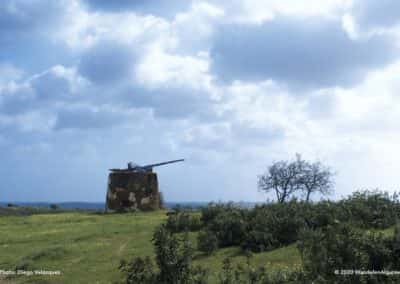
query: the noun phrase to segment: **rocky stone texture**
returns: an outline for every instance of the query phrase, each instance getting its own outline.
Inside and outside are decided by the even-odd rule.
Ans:
[[[141,210],[145,211],[158,209],[161,207],[160,194],[158,186],[157,174],[152,172],[120,172],[116,173],[114,172],[109,174],[107,196],[106,201],[107,211],[128,211]]]

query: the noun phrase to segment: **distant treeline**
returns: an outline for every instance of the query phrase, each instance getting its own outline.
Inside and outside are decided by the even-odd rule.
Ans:
[[[99,210],[88,209],[72,208],[61,208],[58,204],[54,204],[50,203],[46,206],[28,206],[20,204],[10,203],[4,203],[0,208],[0,216],[24,216],[38,214],[49,214],[69,212],[73,211],[82,212],[99,213],[103,212]]]
[[[0,207],[11,207],[9,206],[18,207],[25,207],[44,208],[48,208],[52,205],[57,205],[61,209],[67,209],[74,210],[72,209],[93,210],[104,210],[105,206],[105,202],[0,202]],[[162,203],[166,209],[171,209],[176,207],[180,207],[186,209],[198,209],[207,206],[209,202],[203,201],[196,202],[194,201],[178,201],[168,202],[169,201]],[[242,207],[253,207],[261,202],[243,202],[235,202],[235,205]]]

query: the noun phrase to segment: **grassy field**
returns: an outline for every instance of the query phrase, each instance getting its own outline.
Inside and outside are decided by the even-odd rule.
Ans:
[[[6,216],[0,217],[0,270],[12,270],[17,267],[29,271],[40,269],[50,271],[61,271],[61,275],[47,276],[18,276],[11,279],[10,283],[112,283],[121,280],[123,275],[118,271],[118,266],[121,259],[128,259],[135,256],[154,255],[151,240],[154,228],[166,219],[165,211],[147,213],[115,214],[105,215],[82,213],[40,214],[28,216]],[[289,269],[300,265],[300,259],[297,249],[293,245],[265,253],[256,254],[250,259],[254,263],[265,265],[269,270]],[[223,259],[229,257],[234,263],[241,262],[245,263],[246,258],[238,248],[219,249],[213,256],[205,256],[200,253],[196,253],[195,264],[201,265],[210,269],[210,280],[216,279],[216,274],[221,268]],[[192,232],[191,237],[195,243],[196,234]],[[0,279],[0,283],[9,283]]]

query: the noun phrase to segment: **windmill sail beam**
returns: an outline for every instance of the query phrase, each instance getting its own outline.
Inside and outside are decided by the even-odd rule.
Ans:
[[[176,160],[172,160],[164,162],[146,165],[145,166],[141,166],[135,165],[130,162],[128,164],[128,168],[122,169],[118,169],[116,168],[110,169],[110,171],[115,172],[151,172],[154,166],[155,167],[178,162],[182,162],[185,160],[183,159],[178,159]]]
[[[146,165],[141,167],[141,168],[145,168],[146,169],[155,167],[164,165],[178,162],[182,162],[185,160],[183,159],[179,159],[177,160],[173,160],[159,163]]]

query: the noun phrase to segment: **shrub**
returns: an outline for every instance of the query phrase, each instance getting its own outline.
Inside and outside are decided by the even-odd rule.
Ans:
[[[311,281],[318,281],[322,283],[378,283],[377,281],[385,283],[395,283],[399,280],[398,276],[372,275],[365,276],[354,274],[344,276],[335,274],[335,270],[339,271],[344,269],[353,271],[358,270],[390,270],[393,266],[393,262],[394,258],[391,251],[391,241],[380,234],[362,232],[354,228],[348,224],[342,224],[335,226],[330,226],[324,229],[313,230],[306,230],[302,232],[301,239],[298,244],[302,259],[303,267],[306,277]]]
[[[223,247],[235,245],[240,245],[244,239],[246,234],[246,228],[247,222],[246,218],[245,211],[240,209],[235,209],[233,210],[226,210],[219,214],[218,213],[218,218],[214,218],[212,222],[208,225],[208,229],[213,232],[214,232],[217,237],[219,246]]]
[[[150,284],[157,283],[157,275],[154,269],[154,264],[149,257],[141,258],[142,257],[137,257],[128,262],[122,260],[119,267],[120,270],[126,273],[126,283],[130,284],[130,283],[134,284],[137,283]]]
[[[253,252],[259,252],[268,251],[273,249],[278,246],[278,241],[274,238],[272,234],[265,231],[261,231],[251,230],[246,235],[244,240],[241,245],[242,249],[249,250]]]
[[[186,280],[189,276],[190,270],[189,270],[191,258],[193,251],[190,247],[187,239],[184,240],[184,246],[182,246],[177,236],[173,234],[164,226],[160,226],[155,232],[153,238],[153,243],[155,247],[157,265],[158,265],[160,272],[158,278],[161,283],[177,283],[180,281]]]
[[[49,207],[51,208],[49,209],[55,210],[59,209],[59,205],[55,204],[51,204]]]
[[[206,231],[200,231],[198,235],[198,250],[204,252],[208,255],[212,254],[218,247],[218,240],[216,234],[208,230]]]
[[[325,227],[329,225],[333,225],[345,220],[345,218],[341,207],[337,203],[330,201],[321,201],[317,203],[303,204],[303,206],[298,214],[303,218],[304,218],[304,222],[305,228],[314,229]]]
[[[200,216],[197,214],[191,214],[190,217],[189,226],[189,230],[192,231],[196,231],[200,230],[203,226],[202,222],[201,221],[201,216]]]
[[[399,270],[400,268],[400,224],[398,223],[397,223],[394,230],[394,233],[391,244],[391,249],[393,256],[393,268],[396,268],[394,269]]]
[[[387,192],[371,191],[365,190],[367,191],[359,191],[355,192],[349,197],[339,203],[343,210],[346,214],[343,216],[346,220],[350,220],[359,226],[365,228],[374,228],[383,229],[395,224],[400,212],[400,207],[396,195],[390,196]]]
[[[240,274],[240,272],[236,271],[235,270],[230,259],[229,258],[225,258],[223,261],[222,272],[220,275],[220,284],[229,284],[240,283],[240,278],[239,280]]]
[[[234,266],[229,258],[225,258],[223,262],[222,271],[219,277],[219,283],[224,284],[291,284],[305,284],[311,283],[304,278],[304,274],[299,271],[289,271],[281,272],[279,271],[275,272],[269,271],[263,266],[254,267],[250,265],[249,257],[246,265],[239,264]]]
[[[166,228],[172,232],[195,231],[201,229],[202,225],[200,218],[201,217],[196,214],[190,213],[184,211],[178,210],[173,210],[175,211],[167,212],[168,216],[166,224]]]
[[[383,229],[395,224],[400,212],[400,206],[397,195],[390,196],[386,193],[375,191],[362,191],[353,194],[345,200],[337,202],[327,201],[312,203],[294,200],[280,204],[276,203],[265,204],[251,209],[241,209],[231,203],[225,204],[216,204],[212,203],[201,209],[201,219],[204,228],[213,232],[217,237],[220,247],[239,245],[244,249],[259,252],[269,250],[295,242],[299,239],[299,232],[304,229],[318,229],[351,221],[354,226],[366,229],[373,228]]]
[[[204,224],[208,224],[212,222],[217,216],[224,212],[238,209],[232,202],[224,204],[225,203],[214,203],[210,202],[207,206],[201,208],[201,220]]]
[[[197,283],[203,283],[206,272],[201,268],[194,268],[192,265],[193,254],[194,250],[189,240],[187,232],[181,238],[174,234],[163,225],[156,229],[153,238],[153,243],[155,247],[156,256],[156,260],[159,270],[158,279],[158,283],[180,283],[184,284]]]
[[[208,283],[207,280],[208,271],[200,267],[195,267],[192,265],[193,253],[193,249],[189,241],[187,233],[180,237],[168,230],[165,225],[161,225],[155,230],[152,241],[155,249],[157,270],[149,258],[134,258],[131,262],[121,261],[120,270],[126,273],[126,283],[163,284],[167,284],[171,283],[178,284],[203,284]]]
[[[297,240],[300,229],[304,227],[305,223],[304,217],[299,213],[304,211],[305,203],[299,203],[295,201],[290,201],[292,202],[281,204],[270,204],[256,207],[249,213],[248,224],[248,229],[243,242],[242,243],[242,248],[252,250],[250,251],[259,252],[273,249],[280,246],[290,244]]]

